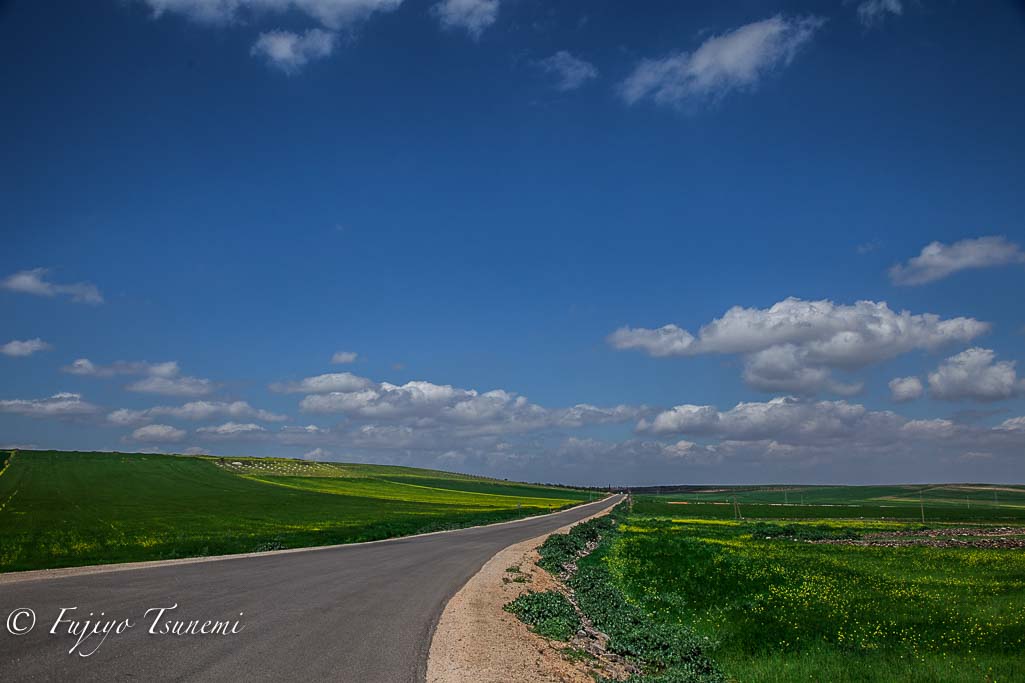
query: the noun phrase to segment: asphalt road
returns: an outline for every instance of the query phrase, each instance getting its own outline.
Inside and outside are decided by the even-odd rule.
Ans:
[[[217,681],[290,680],[400,683],[424,681],[431,637],[447,600],[499,549],[570,524],[618,501],[618,497],[542,517],[439,534],[284,554],[276,554],[4,583],[0,577],[0,681],[33,681],[210,680]],[[160,633],[164,626],[152,627],[159,614],[147,609],[178,606],[163,613],[158,621],[239,622],[238,633],[182,635]],[[98,623],[120,622],[127,618],[134,626],[88,636],[71,652],[79,637],[68,633],[73,621]],[[27,628],[32,618],[20,608],[34,610],[36,626],[22,636],[9,633]]]

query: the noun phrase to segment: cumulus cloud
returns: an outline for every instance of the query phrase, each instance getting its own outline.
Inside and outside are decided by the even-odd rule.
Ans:
[[[286,421],[287,416],[256,408],[244,401],[225,402],[209,401],[193,401],[180,406],[158,406],[143,410],[119,409],[108,414],[107,419],[111,423],[120,425],[139,424],[149,421],[159,416],[165,416],[194,421],[207,420],[216,417],[229,417],[237,419],[253,419],[272,422]]]
[[[120,426],[127,426],[143,424],[152,420],[147,410],[117,409],[107,414],[106,420],[112,424]]]
[[[824,19],[817,17],[788,18],[778,15],[771,18],[745,25],[720,35],[709,38],[692,53],[678,52],[661,58],[643,60],[620,86],[620,95],[630,105],[644,99],[650,99],[658,104],[678,106],[690,101],[720,98],[733,91],[754,88],[762,78],[779,69],[790,64],[801,48],[807,44],[824,23]]]
[[[0,400],[0,412],[12,413],[32,417],[53,417],[64,418],[79,417],[93,414],[99,411],[99,407],[84,400],[80,394],[74,393],[62,392],[43,399],[24,399]]]
[[[797,446],[813,444],[838,443],[852,439],[863,442],[894,434],[906,421],[889,411],[869,411],[862,405],[839,401],[809,401],[793,397],[777,397],[765,402],[743,402],[726,411],[720,411],[713,406],[681,405],[660,413],[649,420],[643,419],[638,422],[636,432],[656,435],[677,434],[712,436],[729,441],[770,441]]]
[[[974,239],[966,239],[948,245],[937,241],[931,243],[924,247],[918,256],[912,258],[906,263],[892,266],[889,271],[891,282],[900,285],[922,285],[942,279],[963,270],[987,268],[1025,263],[1025,254],[1018,245],[1001,236],[988,236]]]
[[[186,435],[185,431],[169,425],[161,424],[153,424],[138,428],[131,433],[130,438],[132,440],[145,443],[169,443],[178,442],[184,439]]]
[[[51,345],[39,338],[25,340],[13,340],[1,346],[0,347],[0,353],[13,357],[25,357],[37,352],[52,349]]]
[[[224,24],[236,22],[257,13],[280,13],[295,11],[314,19],[326,27],[336,30],[367,18],[375,12],[390,12],[402,5],[402,0],[140,0],[151,8],[154,17],[158,18],[167,13],[181,14],[197,22],[209,24]]]
[[[741,403],[723,411],[712,405],[682,405],[659,412],[626,408],[618,418],[605,411],[599,418],[611,420],[636,415],[635,438],[603,440],[590,435],[564,435],[560,430],[542,427],[526,430],[500,428],[502,411],[487,417],[483,431],[441,416],[452,403],[439,400],[433,410],[423,410],[400,417],[365,417],[356,412],[346,413],[346,419],[331,426],[286,426],[266,437],[286,447],[301,447],[305,453],[318,449],[325,456],[343,451],[347,460],[456,469],[536,481],[566,481],[611,484],[615,483],[718,482],[736,479],[739,471],[744,482],[778,481],[780,475],[841,480],[879,471],[888,480],[926,476],[966,476],[971,470],[958,469],[969,452],[991,453],[987,466],[1013,472],[1025,442],[1025,418],[1015,418],[992,428],[945,419],[910,419],[890,411],[873,410],[849,401],[815,401],[793,397],[778,397],[768,401]],[[533,422],[536,427],[552,420]]]
[[[573,55],[569,51],[562,50],[545,59],[537,61],[536,65],[544,71],[557,77],[556,88],[561,91],[568,91],[577,89],[598,76],[598,70],[594,65]]]
[[[654,357],[663,357],[692,355],[695,340],[694,336],[685,330],[673,324],[668,324],[656,329],[623,327],[618,329],[610,335],[607,340],[613,347],[619,350],[642,350]]]
[[[883,21],[890,15],[900,16],[903,12],[903,8],[901,0],[865,0],[857,5],[857,12],[859,20],[864,26],[869,27],[875,26]]]
[[[103,298],[98,288],[92,283],[84,282],[69,284],[59,284],[48,281],[44,278],[50,270],[44,268],[37,268],[29,270],[21,271],[9,276],[0,282],[0,286],[7,290],[52,298],[59,295],[69,296],[73,302],[95,305],[103,303]]]
[[[888,383],[891,393],[892,400],[896,402],[905,402],[917,399],[923,394],[923,385],[921,381],[918,377],[911,376],[907,377],[894,378]]]
[[[367,379],[348,372],[325,374],[306,378],[298,382],[280,382],[269,385],[271,390],[280,393],[309,393],[348,392],[359,391],[370,387],[373,383]]]
[[[261,33],[251,49],[251,55],[264,59],[268,65],[290,75],[296,74],[311,62],[326,58],[332,54],[336,41],[336,34],[320,29],[311,29],[300,35],[291,31],[278,30]]]
[[[1025,432],[1025,416],[1011,418],[1004,421],[999,425],[998,429],[1009,431],[1018,431]]]
[[[973,400],[983,402],[989,402],[1006,399],[1025,393],[1025,381],[1018,381],[1014,361],[997,361],[993,350],[975,347],[948,358],[933,372],[928,375],[930,395],[935,398],[947,400]]]
[[[819,391],[827,391],[842,395],[852,395],[860,392],[863,386],[860,382],[845,383],[834,380],[830,371],[827,367],[813,365],[815,361],[809,360],[809,350],[793,344],[783,344],[754,352],[747,356],[743,373],[744,380],[751,387],[765,392],[804,393],[813,393]]]
[[[215,385],[211,380],[181,375],[178,363],[174,361],[151,363],[144,361],[117,361],[109,365],[97,365],[84,357],[61,369],[65,372],[76,375],[106,378],[121,375],[143,375],[144,377],[126,387],[129,391],[186,397],[206,395],[214,391]]]
[[[355,362],[358,358],[358,353],[349,351],[336,351],[331,358],[331,364],[350,364]]]
[[[217,426],[199,428],[196,432],[203,434],[216,437],[229,437],[233,438],[244,437],[250,437],[264,434],[268,431],[263,427],[254,423],[247,423],[227,422]]]
[[[933,418],[935,419],[926,419],[910,420],[904,423],[900,429],[903,434],[910,434],[919,437],[924,437],[936,439],[953,437],[957,429],[956,423],[948,419]]]
[[[607,340],[615,349],[643,351],[655,357],[737,354],[745,358],[744,378],[749,385],[760,390],[811,393],[826,390],[845,395],[860,390],[860,384],[836,382],[830,371],[836,369],[854,370],[915,350],[932,350],[949,343],[969,341],[989,330],[990,324],[966,317],[943,319],[936,315],[894,311],[884,302],[860,301],[852,305],[839,305],[827,300],[813,301],[788,298],[766,309],[734,307],[701,328],[696,336],[673,324],[654,329],[623,327],[612,333]]]
[[[370,420],[408,420],[424,428],[443,424],[463,434],[503,433],[553,428],[574,428],[590,424],[621,422],[637,417],[638,409],[626,406],[606,408],[583,404],[561,409],[549,409],[529,401],[526,397],[504,390],[482,392],[422,381],[412,381],[402,385],[383,383],[353,384],[346,390],[308,395],[301,400],[300,407],[304,412],[327,414],[338,413]]]
[[[160,394],[170,396],[189,397],[206,395],[213,392],[215,387],[211,380],[187,376],[176,377],[150,376],[128,385],[126,389],[134,392]]]
[[[444,29],[463,29],[475,40],[479,39],[484,30],[493,24],[497,19],[500,4],[498,0],[443,0],[432,7],[432,11]]]

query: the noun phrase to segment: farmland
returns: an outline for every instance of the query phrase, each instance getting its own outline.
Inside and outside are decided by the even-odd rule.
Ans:
[[[819,493],[816,505],[781,505],[767,496],[783,492],[749,491],[739,510],[732,505],[733,491],[720,491],[702,500],[701,495],[637,496],[613,538],[586,561],[606,568],[618,588],[657,625],[693,631],[727,679],[741,681],[1022,681],[1021,654],[1025,639],[1025,509],[1020,505],[1022,490],[1006,486],[997,491],[1003,502],[992,505],[993,493],[980,486],[978,502],[969,509],[962,488],[918,496],[918,488],[876,487],[881,491],[843,490],[840,496]],[[690,497],[686,505],[669,502]]]
[[[590,493],[564,488],[529,485],[421,469],[264,458],[230,458],[82,452],[18,451],[12,458],[6,451],[0,453],[0,510],[0,572],[33,569],[225,554],[364,541],[505,520],[551,511],[588,500]]]

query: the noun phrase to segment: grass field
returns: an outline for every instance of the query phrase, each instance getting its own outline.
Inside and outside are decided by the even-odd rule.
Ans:
[[[735,497],[739,503],[768,504],[795,504],[850,505],[869,507],[919,506],[920,500],[931,507],[951,507],[968,510],[975,508],[1025,508],[1025,486],[994,486],[982,484],[947,484],[937,485],[849,486],[766,486],[744,487],[709,487],[685,493],[671,493],[661,496],[650,496],[665,501],[712,502],[732,502]]]
[[[820,505],[782,506],[765,502],[740,504],[745,519],[735,520],[733,506],[696,503],[675,506],[656,496],[639,496],[612,543],[589,561],[604,563],[628,598],[658,623],[688,627],[717,643],[711,656],[730,679],[744,682],[781,681],[1025,681],[1025,549],[992,547],[944,547],[907,534],[923,529],[921,522],[911,522],[847,490],[849,505],[823,494]],[[988,533],[1022,541],[1025,511],[1018,506],[957,508],[940,498],[924,503],[927,526],[938,530],[957,528],[969,541]],[[869,545],[869,539],[894,537],[909,544],[896,547]],[[1018,524],[1018,531],[989,532],[995,521],[1002,525]],[[921,513],[916,494],[907,509]],[[887,486],[881,495],[895,496]]]
[[[592,494],[571,489],[530,485],[413,468],[339,464],[263,458],[221,458],[112,453],[18,451],[13,457],[3,450],[0,461],[0,572],[19,570],[234,553],[362,541],[503,520],[554,510],[588,500]]]

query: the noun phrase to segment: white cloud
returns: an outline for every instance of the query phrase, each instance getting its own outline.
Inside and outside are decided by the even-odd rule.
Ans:
[[[655,329],[623,327],[612,333],[607,340],[615,349],[643,351],[654,357],[691,356],[706,354],[739,354],[745,358],[744,376],[749,385],[762,390],[807,393],[826,390],[845,395],[859,391],[860,384],[836,382],[830,371],[834,369],[855,369],[883,361],[914,350],[932,350],[949,343],[969,341],[989,330],[988,323],[965,317],[942,319],[936,315],[892,311],[885,302],[859,301],[852,305],[838,305],[828,300],[812,301],[788,298],[766,309],[734,307],[701,328],[696,336],[674,324]]]
[[[901,432],[905,434],[910,434],[919,437],[924,437],[936,439],[949,438],[955,434],[957,427],[955,423],[948,419],[921,419],[917,420],[910,420],[901,426]]]
[[[248,402],[242,401],[227,402],[193,401],[178,407],[155,407],[149,410],[152,414],[167,415],[189,420],[204,420],[220,415],[236,418],[249,418],[263,421],[278,422],[287,420],[287,416],[252,407]]]
[[[1009,431],[1020,431],[1025,432],[1025,416],[1011,418],[1006,420],[999,425],[998,429]]]
[[[589,81],[598,77],[598,70],[594,65],[573,55],[567,51],[563,50],[535,63],[547,73],[555,75],[557,79],[556,88],[561,91],[568,91],[577,89]]]
[[[673,324],[668,324],[656,329],[621,327],[608,336],[608,342],[615,348],[619,350],[642,350],[654,357],[664,357],[692,355],[692,348],[696,339],[689,332]]]
[[[268,65],[290,75],[294,75],[311,62],[326,58],[332,54],[336,41],[336,34],[320,29],[310,29],[301,35],[288,31],[278,30],[261,33],[251,49],[251,55],[264,58]]]
[[[180,406],[158,406],[143,410],[119,409],[108,414],[107,419],[111,423],[123,425],[138,424],[152,420],[157,416],[167,416],[181,419],[197,421],[223,416],[239,419],[246,418],[272,422],[286,421],[287,416],[252,407],[248,402],[242,401],[227,402],[207,401],[193,401]]]
[[[0,353],[13,357],[25,357],[37,352],[52,349],[51,345],[39,338],[25,340],[13,340],[1,346],[0,347]]]
[[[147,423],[151,420],[148,411],[142,410],[118,409],[111,412],[107,415],[107,421],[115,425],[122,426],[128,426]]]
[[[100,377],[104,378],[119,375],[148,375],[168,378],[176,376],[180,370],[176,361],[171,361],[156,363],[150,363],[146,361],[117,361],[107,366],[97,365],[85,358],[76,359],[71,365],[63,367],[63,371],[74,375]]]
[[[358,353],[349,351],[336,351],[331,358],[331,364],[350,364],[355,362],[358,358]]]
[[[760,459],[786,457],[813,463],[824,459],[837,463],[852,459],[901,454],[935,458],[941,452],[947,452],[953,457],[959,457],[969,450],[1001,451],[1005,456],[1025,444],[1017,437],[1019,428],[1025,428],[1025,420],[1010,420],[997,428],[981,428],[957,423],[948,419],[909,419],[889,411],[871,411],[862,405],[841,401],[809,401],[791,397],[778,397],[765,402],[740,403],[723,412],[712,406],[682,405],[660,413],[651,419],[642,419],[635,428],[638,433],[660,436],[679,435],[716,440],[704,448],[714,448],[719,455],[732,457],[743,453]]]
[[[432,429],[443,425],[452,432],[465,435],[505,433],[557,428],[574,428],[590,424],[601,424],[627,421],[636,417],[639,409],[626,406],[604,408],[583,404],[561,409],[549,409],[531,402],[525,397],[503,390],[483,392],[422,381],[412,381],[400,386],[385,382],[351,390],[308,395],[301,400],[300,407],[305,412],[326,414],[339,413],[368,420],[406,421],[421,429]]]
[[[891,392],[892,401],[903,402],[914,400],[920,397],[923,393],[923,385],[921,381],[918,377],[910,376],[908,377],[893,378],[888,384]]]
[[[298,382],[285,382],[270,384],[270,390],[280,393],[313,393],[346,392],[358,391],[370,387],[373,383],[367,379],[348,372],[332,373],[306,378]]]
[[[185,431],[168,425],[160,424],[154,424],[141,427],[133,431],[130,436],[131,440],[148,443],[169,443],[178,442],[184,439],[186,435]]]
[[[473,39],[477,40],[486,28],[495,23],[499,9],[499,0],[444,0],[433,6],[432,10],[444,29],[464,29]]]
[[[152,9],[154,16],[158,18],[166,13],[182,14],[197,22],[212,24],[224,24],[234,22],[252,14],[266,12],[281,13],[291,11],[302,13],[316,20],[326,27],[336,30],[367,18],[375,12],[390,12],[402,5],[402,0],[142,0]]]
[[[0,282],[0,286],[8,290],[52,298],[58,295],[67,295],[75,302],[95,305],[103,303],[103,298],[99,290],[94,284],[85,282],[63,285],[47,281],[45,277],[49,270],[45,268],[37,268],[29,270],[21,271],[9,276]]]
[[[217,437],[248,437],[265,434],[268,431],[263,427],[254,423],[246,423],[228,422],[217,426],[200,428],[196,432]]]
[[[658,104],[679,106],[688,101],[722,97],[732,91],[753,88],[765,76],[791,62],[801,48],[808,43],[825,20],[817,17],[788,18],[778,15],[771,18],[745,25],[723,34],[709,38],[692,53],[678,52],[662,58],[642,61],[620,87],[620,95],[630,105],[648,97]]]
[[[1025,381],[1018,381],[1014,361],[995,361],[995,354],[992,350],[974,347],[948,358],[933,372],[928,375],[930,395],[938,399],[953,400],[967,399],[985,402],[1007,399],[1025,392]]]
[[[120,375],[143,375],[145,377],[125,387],[130,391],[160,394],[172,396],[201,396],[214,392],[215,386],[211,380],[187,376],[180,376],[180,369],[176,360],[158,363],[150,363],[146,361],[117,361],[107,366],[97,365],[85,358],[75,360],[70,366],[65,366],[62,370],[71,374],[105,378]]]
[[[317,447],[308,451],[303,454],[303,458],[307,460],[326,460],[332,458],[332,453],[322,448]]]
[[[453,397],[398,416],[366,417],[357,410],[332,427],[285,427],[272,435],[280,446],[344,453],[347,461],[438,467],[538,481],[651,484],[669,481],[721,482],[742,472],[744,482],[778,481],[780,476],[823,478],[838,482],[876,472],[889,480],[930,476],[967,476],[972,470],[958,469],[966,452],[991,453],[986,466],[1013,473],[1025,441],[1025,418],[1008,420],[1002,427],[987,428],[948,419],[910,419],[889,411],[876,411],[848,401],[813,401],[790,397],[740,404],[721,412],[716,406],[682,405],[653,415],[642,409],[604,410],[600,418],[612,421],[631,414],[640,417],[635,438],[608,442],[588,436],[563,436],[555,426],[556,416],[570,409],[548,409],[528,403],[529,420],[509,420],[524,406],[508,405],[505,397],[497,395],[457,416],[449,408],[463,401],[459,388],[438,393]]]
[[[1001,236],[988,236],[974,239],[965,239],[949,245],[936,241],[924,247],[918,256],[912,258],[905,264],[894,265],[889,271],[890,279],[897,285],[921,285],[936,281],[963,270],[995,267],[1013,264],[1025,263],[1025,254],[1018,245]]]
[[[870,27],[882,22],[890,15],[900,16],[903,12],[903,8],[901,0],[865,0],[857,6],[857,12],[859,20],[865,27]]]
[[[792,344],[783,344],[754,352],[747,356],[743,373],[743,378],[748,385],[760,391],[807,394],[825,391],[847,396],[860,392],[863,386],[860,382],[844,383],[834,380],[829,369],[809,361],[809,349]]]
[[[99,407],[83,400],[81,394],[62,392],[43,399],[24,399],[0,400],[0,412],[13,413],[33,417],[76,417],[94,414],[99,411]]]
[[[128,385],[126,389],[133,392],[150,393],[172,396],[190,397],[206,395],[213,392],[215,388],[214,383],[207,379],[186,376],[176,377],[150,376]]]
[[[893,435],[905,421],[894,413],[869,411],[864,406],[843,401],[823,401],[813,402],[791,397],[777,397],[765,402],[738,403],[733,409],[723,412],[712,406],[683,405],[658,414],[651,420],[642,419],[637,426],[637,432],[661,435],[679,434],[713,436],[730,441],[771,441],[798,446],[848,441],[852,439],[863,442],[877,439],[884,435]]]

